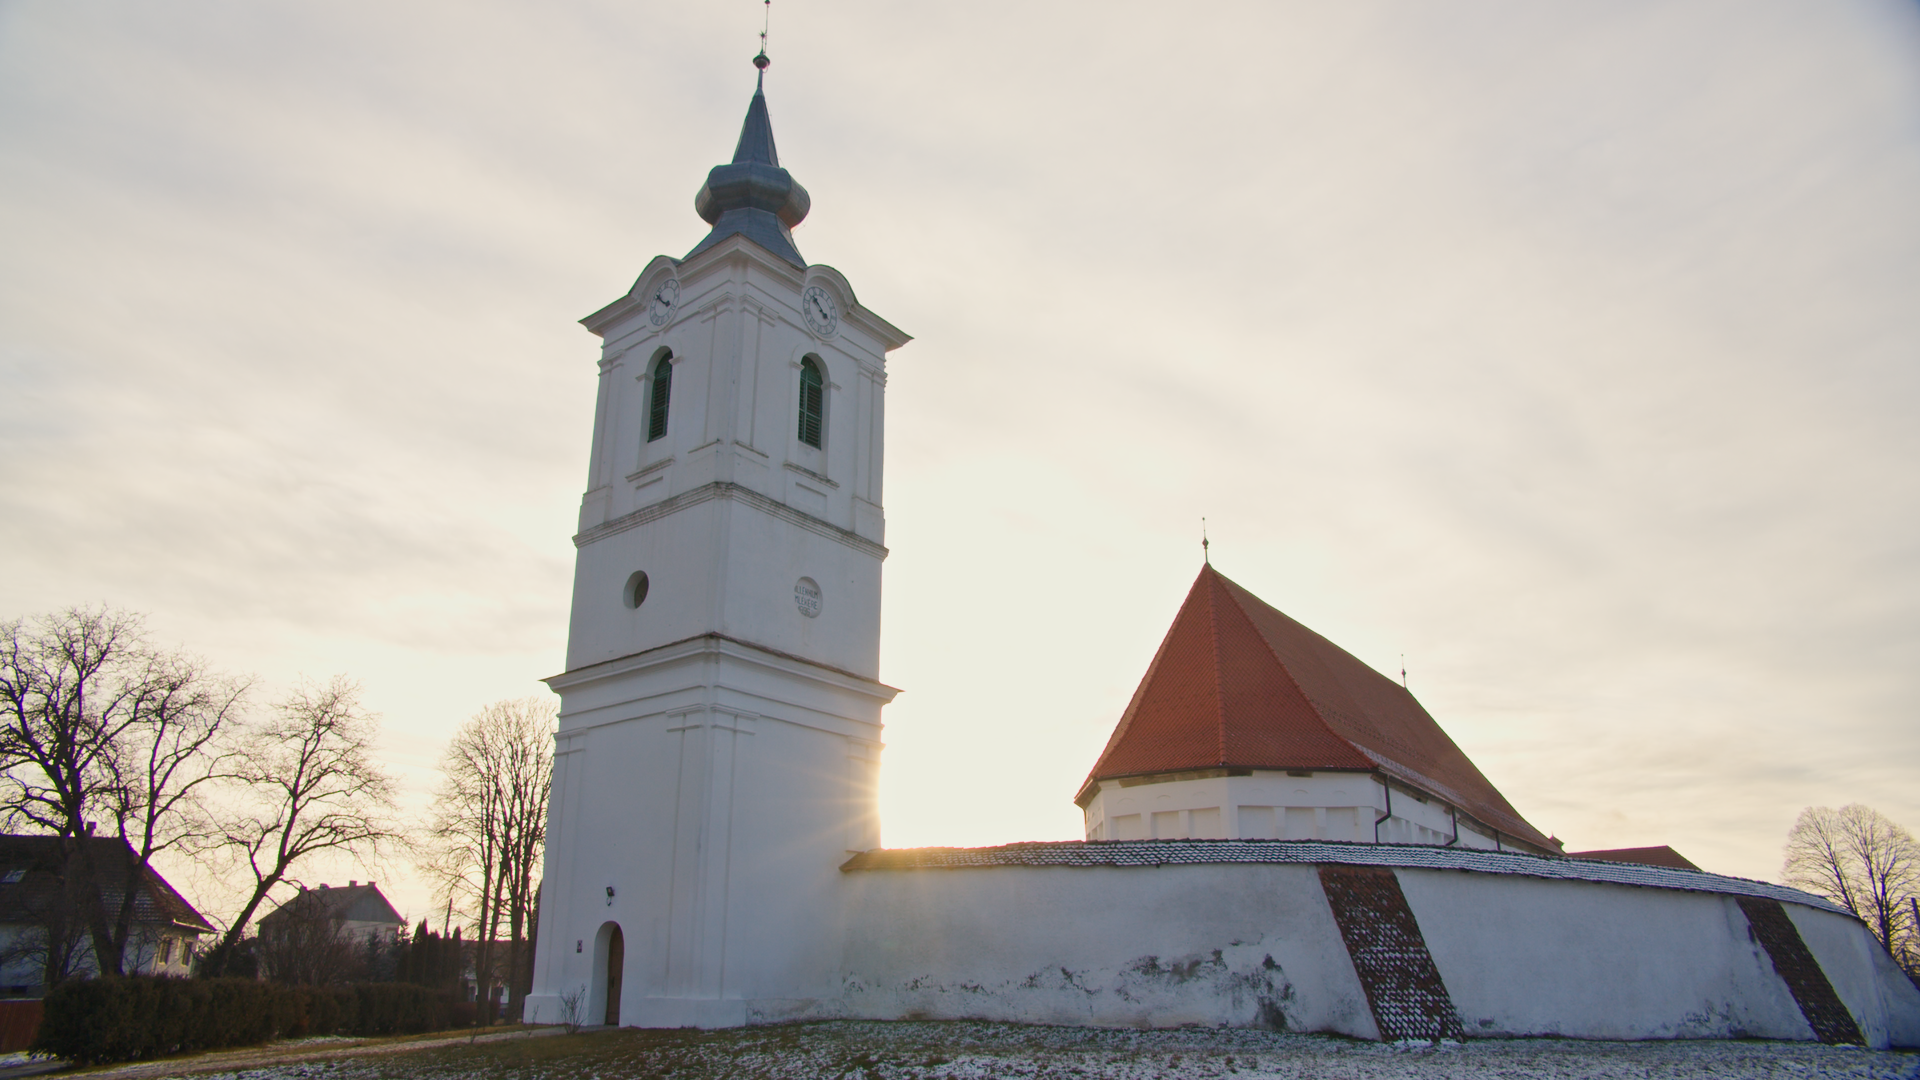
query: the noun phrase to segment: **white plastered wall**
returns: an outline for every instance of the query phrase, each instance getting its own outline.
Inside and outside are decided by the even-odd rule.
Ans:
[[[1377,1030],[1312,866],[1255,865],[1141,868],[1002,868],[961,870],[849,873],[845,1007],[849,1015],[877,1018],[975,1018],[1041,1023],[1116,1026],[1228,1025],[1273,1026],[1377,1038]]]
[[[1378,1032],[1313,866],[1228,864],[1111,868],[1001,867],[963,870],[857,871],[849,874],[844,1008],[813,1013],[881,1018],[968,1018],[1113,1026],[1256,1025],[1375,1038]],[[1557,1035],[1578,1038],[1812,1038],[1813,1034],[1731,896],[1463,871],[1400,869],[1396,875],[1469,1036]],[[1872,1046],[1920,1044],[1920,996],[1860,923],[1844,917],[1789,903],[1785,906]]]
[[[632,295],[586,321],[604,336],[588,489],[582,501],[568,655],[569,671],[706,632],[719,632],[877,679],[880,565],[883,558],[884,353],[906,337],[857,306],[843,277],[828,267],[793,268],[738,237],[681,264],[657,258],[640,277]],[[827,375],[825,439],[817,450],[798,439],[797,392],[801,361],[812,355]],[[807,332],[797,306],[801,289],[814,283],[836,292],[846,313],[835,336],[823,340]],[[647,440],[651,371],[664,350],[674,358],[667,432],[658,440]],[[655,328],[638,301],[658,279],[678,274],[680,303],[671,322]],[[818,618],[793,621],[793,589],[801,576],[813,579],[825,594]],[[649,574],[648,600],[639,610],[625,607],[621,588],[635,570]]]
[[[1402,869],[1396,874],[1469,1036],[1561,1036],[1615,1039],[1745,1037],[1809,1039],[1814,1035],[1761,946],[1748,935],[1746,919],[1732,896],[1455,871]]]
[[[554,795],[554,825],[543,884],[541,942],[528,1014],[556,1021],[563,991],[604,984],[594,941],[607,921],[620,925],[626,946],[620,1022],[639,1026],[719,1026],[746,1022],[751,1001],[818,997],[832,989],[841,959],[837,939],[821,929],[839,925],[845,885],[837,866],[853,851],[873,847],[879,838],[875,801],[880,707],[891,693],[873,684],[736,644],[706,641],[662,651],[631,670],[589,671],[561,684],[565,696]]]
[[[1320,771],[1303,775],[1277,771],[1255,770],[1250,775],[1102,780],[1083,811],[1088,840],[1216,838],[1247,839],[1310,839],[1444,845],[1489,849],[1517,846],[1509,839],[1503,844],[1488,830],[1439,799],[1393,784],[1390,814],[1388,789],[1374,774]]]
[[[1814,957],[1820,963],[1835,991],[1854,1016],[1870,1046],[1920,1047],[1920,994],[1889,955],[1859,921],[1843,915],[1795,905],[1784,905],[1786,912]]]

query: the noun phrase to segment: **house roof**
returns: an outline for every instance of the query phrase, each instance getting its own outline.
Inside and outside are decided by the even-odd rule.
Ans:
[[[1567,853],[1569,857],[1610,862],[1629,863],[1698,871],[1699,867],[1669,846],[1656,846],[1593,850]]]
[[[1777,884],[1689,870],[1552,855],[1425,845],[1385,845],[1315,840],[1170,840],[1029,842],[982,848],[875,849],[855,854],[839,868],[844,872],[962,870],[1014,867],[1049,868],[1148,867],[1236,864],[1327,864],[1463,871],[1771,898],[1837,913],[1844,910],[1823,897]]]
[[[313,889],[305,889],[259,920],[259,925],[265,929],[292,916],[305,904],[320,905],[313,913],[344,922],[368,922],[404,925],[405,921],[373,882],[354,882],[344,887],[322,885]]]
[[[1203,567],[1077,799],[1083,806],[1102,780],[1219,768],[1374,772],[1444,800],[1485,825],[1546,852],[1557,846],[1520,816],[1406,689],[1207,566]]]
[[[56,904],[66,903],[59,880],[64,860],[59,836],[37,835],[0,835],[0,924],[38,921]],[[142,874],[143,883],[135,897],[134,920],[140,924],[163,924],[211,933],[215,928],[150,865]],[[83,840],[89,847],[108,910],[117,910],[136,860],[132,849],[119,837],[94,837]]]

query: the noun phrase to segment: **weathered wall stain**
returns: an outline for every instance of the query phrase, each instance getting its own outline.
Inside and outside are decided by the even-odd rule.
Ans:
[[[1070,1011],[1079,1022],[1112,1023],[1115,1014],[1130,1017],[1133,1025],[1148,1026],[1191,1014],[1187,1021],[1290,1030],[1287,1012],[1297,993],[1272,955],[1255,942],[1228,949],[1171,957],[1145,954],[1110,969],[1076,969],[1054,964],[1002,982],[943,979],[925,972],[897,982],[877,985],[849,976],[842,985],[850,1000],[896,1000],[913,1003],[901,1014],[920,1019],[979,1019],[1018,1015],[1054,1017]]]

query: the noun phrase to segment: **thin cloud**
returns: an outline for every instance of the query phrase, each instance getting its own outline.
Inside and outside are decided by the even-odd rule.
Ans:
[[[1515,3],[1213,6],[1200,15],[1140,2],[1086,12],[994,3],[955,8],[845,2],[776,14],[769,92],[783,157],[816,199],[800,250],[847,273],[864,303],[919,337],[890,362],[884,677],[907,690],[890,709],[883,801],[889,843],[964,843],[1078,835],[1071,798],[1197,570],[1198,518],[1209,517],[1223,571],[1386,672],[1407,653],[1414,691],[1526,815],[1582,848],[1670,842],[1712,869],[1765,877],[1800,805],[1865,801],[1913,825],[1920,587],[1913,281],[1920,278],[1920,66],[1911,4],[1700,3],[1570,9]],[[112,598],[233,669],[362,675],[417,802],[431,789],[433,749],[472,710],[561,668],[578,500],[586,469],[597,344],[573,321],[621,293],[654,253],[682,254],[702,236],[691,193],[730,151],[751,84],[759,5],[334,5],[306,10],[207,0],[176,5],[16,3],[0,11],[0,362],[0,612]]]

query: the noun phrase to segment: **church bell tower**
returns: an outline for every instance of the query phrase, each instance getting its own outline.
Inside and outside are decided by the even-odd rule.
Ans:
[[[530,1020],[654,1026],[727,1026],[800,1014],[833,988],[840,952],[840,862],[879,843],[875,798],[882,708],[897,692],[878,681],[881,564],[886,554],[882,502],[885,358],[910,338],[859,303],[845,276],[801,257],[790,232],[809,212],[809,194],[779,163],[764,93],[765,57],[732,160],[711,170],[694,203],[711,230],[684,258],[655,257],[625,295],[581,321],[603,341],[588,482],[580,514],[566,671],[546,681],[562,698]]]

